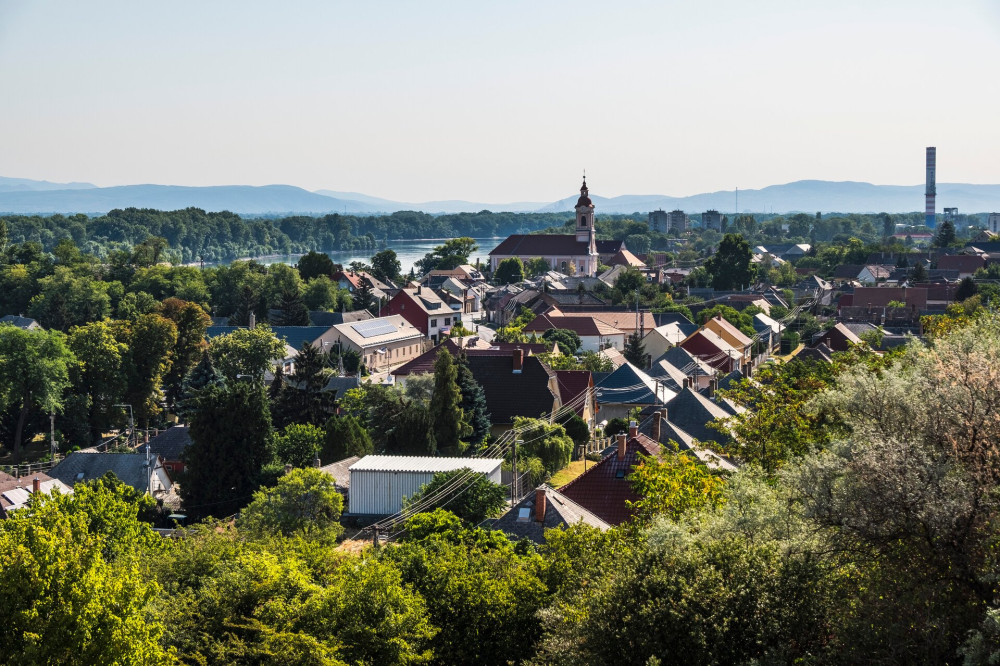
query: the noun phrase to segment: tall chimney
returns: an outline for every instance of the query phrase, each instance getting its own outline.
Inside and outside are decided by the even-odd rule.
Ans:
[[[522,349],[518,347],[514,349],[512,354],[513,360],[513,373],[518,374],[522,373],[523,365],[523,359],[524,357]]]
[[[654,414],[652,426],[651,436],[654,441],[659,442],[661,434],[661,425],[662,415],[660,411],[658,411]]]
[[[37,476],[33,478],[32,487],[32,493],[35,494],[40,491],[40,480]]]
[[[536,488],[535,509],[535,520],[540,523],[544,521],[546,509],[546,497],[544,488]]]
[[[936,219],[936,147],[926,147],[926,176],[925,199],[925,222],[926,226],[932,229],[935,227]]]
[[[628,433],[629,439],[634,438],[638,435],[638,425],[636,421],[633,420],[629,422],[629,428]]]
[[[623,460],[626,454],[627,440],[626,435],[623,433],[617,435],[617,454],[618,460]]]

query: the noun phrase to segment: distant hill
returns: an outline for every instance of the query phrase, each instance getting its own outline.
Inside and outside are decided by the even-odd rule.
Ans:
[[[44,181],[16,178],[0,177],[0,192],[27,191],[75,190],[96,188],[94,184],[77,182],[67,183],[53,183],[48,181]]]
[[[400,202],[359,193],[324,190],[313,192],[289,185],[191,187],[155,185],[137,185],[101,188],[84,183],[61,184],[0,177],[0,212],[20,214],[85,213],[105,213],[111,209],[131,207],[171,210],[195,207],[210,211],[228,210],[239,214],[324,214],[329,213],[372,214],[411,210],[434,214],[488,210],[496,212],[560,212],[572,210],[577,198],[576,194],[555,202],[482,203],[463,201]],[[841,212],[845,213],[910,212],[923,210],[923,185],[899,186],[864,183],[805,180],[754,190],[739,190],[739,212]],[[598,213],[641,214],[657,209],[680,209],[690,213],[699,213],[712,208],[731,215],[737,205],[734,191],[728,190],[682,197],[659,195],[626,195],[609,198],[591,194]],[[937,188],[938,211],[954,206],[962,213],[1000,212],[1000,185],[940,183]]]
[[[381,208],[356,201],[343,200],[313,193],[303,189],[287,185],[190,187],[155,185],[132,185],[126,186],[77,190],[26,191],[0,192],[0,212],[19,214],[82,213],[105,213],[112,209],[129,207],[173,210],[195,207],[210,211],[226,210],[240,214],[297,213],[323,214],[338,212],[377,212]]]

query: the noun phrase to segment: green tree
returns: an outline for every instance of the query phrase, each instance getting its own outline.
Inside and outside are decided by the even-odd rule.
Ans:
[[[433,270],[450,270],[469,262],[469,257],[478,247],[474,239],[469,237],[461,237],[448,240],[443,245],[437,246],[416,263],[416,270],[423,274]]]
[[[567,329],[549,329],[542,334],[542,338],[548,341],[557,343],[561,354],[572,356],[576,354],[582,343],[579,335],[574,331]]]
[[[411,496],[404,504],[404,508],[421,506],[421,512],[429,512],[438,507],[443,507],[457,516],[468,525],[473,526],[477,525],[487,518],[498,515],[505,506],[509,493],[505,486],[491,482],[483,474],[475,472],[467,468],[435,474],[431,482],[422,486],[419,492]]]
[[[362,277],[359,282],[359,286],[355,290],[353,294],[353,308],[355,311],[364,310],[372,310],[374,305],[375,297],[370,284],[366,279]]]
[[[949,247],[955,243],[957,239],[955,228],[953,223],[946,219],[939,228],[934,241],[935,246],[943,248]]]
[[[543,258],[537,257],[527,261],[524,265],[524,268],[528,276],[538,276],[546,273],[551,270],[551,265]]]
[[[739,234],[726,234],[720,244],[717,251],[706,263],[706,268],[712,276],[712,285],[715,290],[722,290],[740,289],[750,286],[753,280],[752,253],[749,243]]]
[[[910,272],[910,279],[914,282],[922,282],[927,280],[928,276],[927,271],[923,262],[923,261],[918,260],[915,264]]]
[[[263,386],[254,382],[233,380],[229,385],[205,387],[195,395],[189,431],[192,442],[185,453],[186,467],[180,488],[186,511],[192,516],[216,515],[223,516],[232,514],[246,502],[254,489],[256,477],[271,458],[271,421]]]
[[[100,439],[102,434],[115,425],[120,412],[114,405],[123,402],[127,387],[128,346],[119,340],[114,327],[107,321],[98,321],[71,329],[67,341],[69,347],[78,362],[71,366],[70,376],[75,395],[68,396],[69,401],[78,396],[84,400],[79,404],[85,411],[87,430],[81,445],[89,445]],[[76,419],[80,419],[80,414],[75,414]]]
[[[643,340],[637,329],[636,331],[626,337],[623,354],[628,361],[641,369],[646,368],[649,360],[644,345]]]
[[[171,355],[177,344],[177,328],[171,320],[157,314],[140,315],[134,321],[119,321],[115,323],[117,329],[116,336],[128,346],[128,361],[126,367],[127,386],[124,400],[133,406],[136,422],[148,425],[149,421],[160,413],[160,405],[163,399],[162,380],[171,367],[172,361]]]
[[[237,329],[231,333],[215,337],[209,342],[209,352],[216,367],[230,382],[235,382],[240,374],[256,381],[262,381],[264,373],[269,369],[274,361],[283,358],[285,353],[284,345],[278,340],[266,324],[260,324],[252,329]]]
[[[201,361],[188,373],[183,382],[179,402],[179,412],[182,416],[189,417],[194,408],[194,399],[198,391],[206,387],[223,385],[225,381],[223,377],[215,368],[207,348],[202,354]]]
[[[324,441],[320,456],[323,462],[330,463],[354,456],[361,457],[373,453],[374,449],[372,439],[356,417],[349,414],[332,417],[327,423]]]
[[[955,293],[955,299],[957,302],[961,302],[976,295],[978,292],[978,287],[973,278],[967,276],[962,279]]]
[[[171,364],[163,380],[169,405],[176,405],[183,387],[184,378],[199,361],[203,353],[204,338],[208,327],[211,323],[211,318],[199,304],[175,298],[166,298],[158,308],[159,314],[173,322],[177,332],[176,342],[171,352]],[[139,319],[137,314],[133,319]]]
[[[563,426],[556,423],[550,423],[542,419],[523,417],[514,417],[514,427],[520,434],[523,444],[519,446],[519,457],[532,458],[538,458],[549,475],[553,474],[569,464],[574,448],[573,440],[568,436]]]
[[[65,390],[70,386],[69,369],[75,361],[73,353],[66,344],[64,335],[56,331],[35,330],[29,331],[7,324],[0,324],[0,404],[3,408],[16,410],[17,422],[12,444],[15,457],[20,457],[26,421],[34,410],[50,413],[62,410]]]
[[[33,495],[28,508],[11,513],[0,525],[0,587],[4,600],[0,614],[0,640],[5,660],[23,663],[98,664],[157,664],[170,662],[170,654],[160,643],[164,625],[150,617],[149,610],[160,590],[142,570],[141,557],[154,553],[160,539],[148,526],[137,519],[141,504],[130,500],[122,491],[99,484],[78,484],[75,495],[49,497],[43,494]]]
[[[398,259],[395,251],[391,249],[387,249],[379,252],[371,257],[371,273],[378,279],[384,281],[395,281],[399,279],[401,268],[401,264]]]
[[[429,408],[430,416],[433,423],[434,438],[438,449],[443,455],[457,456],[461,454],[467,446],[461,439],[471,434],[472,429],[467,423],[461,407],[462,396],[457,382],[458,374],[453,357],[446,349],[442,348],[435,363],[435,380],[433,394]]]
[[[505,285],[520,282],[525,279],[525,269],[521,260],[516,257],[509,257],[500,262],[494,275],[494,283],[501,285]]]
[[[337,269],[331,258],[326,254],[310,250],[309,252],[300,257],[296,265],[300,278],[304,281],[310,281],[318,277],[323,276],[331,278]]]
[[[111,314],[111,285],[89,277],[75,275],[70,267],[57,266],[54,274],[38,280],[39,293],[31,299],[28,309],[28,314],[39,321],[44,327],[67,331],[70,327],[106,318]]]
[[[343,498],[335,488],[333,478],[328,474],[311,466],[293,470],[279,479],[275,487],[258,490],[249,505],[242,510],[237,527],[259,535],[278,534],[289,536],[299,534],[312,538],[334,540],[342,531],[339,521],[343,508]]]
[[[641,499],[631,505],[640,520],[649,521],[658,516],[665,516],[675,520],[689,512],[708,506],[716,506],[723,501],[724,479],[713,474],[691,454],[679,452],[676,448],[659,458],[640,454],[640,464],[634,468],[629,478],[633,488]]]
[[[302,468],[312,467],[315,459],[319,454],[323,446],[325,438],[325,433],[323,429],[310,424],[297,423],[286,426],[282,431],[274,436],[274,448],[276,457],[280,462]]]
[[[461,401],[460,406],[471,431],[468,436],[471,444],[478,446],[485,442],[490,433],[491,425],[485,394],[482,387],[476,380],[468,366],[466,358],[462,355],[456,361],[457,381],[461,395]],[[413,379],[407,382],[408,390]]]
[[[573,441],[576,446],[583,446],[590,440],[591,434],[590,429],[586,421],[577,414],[573,413],[567,418],[563,419],[562,424],[566,433]]]
[[[404,406],[396,412],[384,440],[384,448],[386,453],[397,455],[410,455],[429,456],[436,455],[438,451],[435,436],[435,423],[429,410],[421,404],[415,402]]]
[[[272,320],[274,326],[306,326],[310,325],[309,309],[306,305],[300,292],[293,291],[289,290],[282,293],[280,301],[276,306],[276,313]]]
[[[303,301],[309,310],[325,310],[332,311],[338,309],[338,285],[325,275],[321,275],[310,280],[305,287],[302,298]]]
[[[305,341],[295,359],[295,369],[288,382],[281,390],[281,398],[277,404],[277,411],[274,416],[276,423],[282,426],[292,423],[309,423],[319,427],[325,424],[333,409],[333,394],[325,389],[332,373],[321,350]]]

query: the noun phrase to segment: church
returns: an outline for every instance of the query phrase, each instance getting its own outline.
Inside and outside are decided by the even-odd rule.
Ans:
[[[607,261],[625,246],[622,240],[597,240],[594,219],[594,205],[590,198],[585,177],[580,190],[580,196],[575,207],[575,233],[571,235],[555,234],[523,234],[511,235],[490,252],[490,268],[494,273],[502,260],[515,256],[525,262],[537,258],[545,259],[552,269],[566,274],[591,277],[596,276],[598,267],[602,260]]]

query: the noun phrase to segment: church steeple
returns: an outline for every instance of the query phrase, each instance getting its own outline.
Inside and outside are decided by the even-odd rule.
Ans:
[[[576,215],[576,240],[582,242],[589,242],[593,239],[594,225],[594,205],[589,196],[589,190],[587,186],[585,172],[583,181],[580,191],[580,196],[575,207]]]

